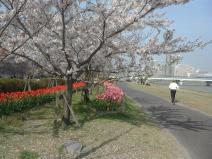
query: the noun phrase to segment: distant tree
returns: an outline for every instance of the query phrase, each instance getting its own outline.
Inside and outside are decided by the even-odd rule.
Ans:
[[[28,64],[26,63],[28,62],[24,62],[16,63],[14,59],[15,58],[10,57],[8,60],[0,63],[0,75],[3,77],[7,76],[5,77],[18,78],[24,78],[24,77],[26,74],[29,68]]]

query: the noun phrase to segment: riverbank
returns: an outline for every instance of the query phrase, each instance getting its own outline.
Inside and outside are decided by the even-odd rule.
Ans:
[[[179,84],[181,84],[180,87],[182,89],[190,90],[194,91],[199,92],[211,93],[212,95],[212,86],[208,86],[207,87],[206,82],[194,81],[184,81]],[[151,81],[152,84],[161,85],[167,87],[165,86],[169,85],[170,81]]]
[[[206,115],[197,111],[178,105],[173,105],[169,102],[161,98],[141,90],[142,89],[137,89],[130,87],[125,83],[119,83],[119,86],[124,90],[127,95],[141,105],[143,110],[148,113],[157,124],[165,128],[171,132],[176,138],[179,142],[187,151],[190,158],[195,159],[211,159],[212,157],[211,145],[212,141],[211,135],[212,129],[212,117]]]
[[[177,142],[174,136],[165,129],[163,129],[154,124],[148,117],[135,103],[127,98],[125,99],[126,111],[125,113],[121,113],[99,116],[95,116],[91,118],[85,118],[89,112],[86,112],[87,105],[80,103],[80,94],[75,94],[73,100],[76,113],[80,122],[84,121],[82,126],[79,130],[73,127],[68,127],[57,129],[57,131],[53,129],[54,111],[54,102],[28,110],[22,113],[15,113],[10,116],[5,116],[0,119],[0,158],[15,159],[13,158],[24,159],[27,157],[29,159],[43,158],[50,159],[60,159],[64,158],[63,153],[63,144],[69,139],[78,139],[83,145],[83,150],[84,152],[80,158],[88,159],[92,158],[105,159],[111,158],[112,159],[135,159],[139,158],[152,159],[186,159],[183,150]]]
[[[184,105],[197,110],[201,112],[207,113],[208,115],[212,116],[212,94],[210,93],[200,92],[189,90],[183,89],[181,89],[177,91],[176,98],[176,104],[179,104]],[[128,83],[129,85],[130,86],[134,88],[139,89],[145,92],[159,97],[167,101],[170,101],[170,93],[168,87],[168,86],[159,85],[153,84],[150,86],[144,86],[139,84],[133,83]]]

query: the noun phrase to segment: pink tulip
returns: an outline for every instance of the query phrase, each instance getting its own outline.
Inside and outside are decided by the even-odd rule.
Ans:
[[[106,91],[100,95],[96,96],[97,99],[102,100],[111,101],[118,102],[118,103],[122,102],[124,95],[124,93],[122,89],[118,87],[107,81],[103,83],[105,84],[104,85],[106,89]]]

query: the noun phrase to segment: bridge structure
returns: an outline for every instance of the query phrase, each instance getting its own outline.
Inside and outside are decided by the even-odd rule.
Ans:
[[[162,77],[156,77],[152,76],[154,77],[149,77],[148,80],[151,81],[172,81],[174,80],[178,82],[182,82],[186,81],[190,82],[188,81],[195,82],[205,82],[206,84],[206,86],[212,86],[212,77],[195,77],[191,78],[185,77],[166,77],[168,76]]]

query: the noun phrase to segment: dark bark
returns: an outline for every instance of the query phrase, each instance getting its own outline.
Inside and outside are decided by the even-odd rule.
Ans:
[[[73,87],[73,81],[74,83],[73,79],[67,79],[66,82],[67,90],[65,95],[68,103],[72,108],[72,103]],[[67,104],[65,104],[64,107],[64,111],[63,120],[65,124],[70,124],[72,119],[71,118],[71,113],[70,109],[69,109]]]
[[[84,102],[86,103],[90,101],[89,95],[89,91],[90,90],[86,89],[84,91]]]

